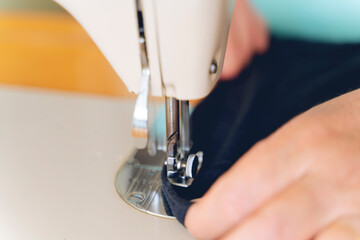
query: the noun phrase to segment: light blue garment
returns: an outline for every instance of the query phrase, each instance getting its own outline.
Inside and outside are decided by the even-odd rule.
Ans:
[[[252,4],[265,19],[274,35],[296,38],[328,42],[345,43],[353,43],[360,42],[360,0],[251,0]]]

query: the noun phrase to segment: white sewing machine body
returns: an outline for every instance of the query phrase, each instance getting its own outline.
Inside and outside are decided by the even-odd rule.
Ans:
[[[182,100],[187,100],[203,98],[210,92],[220,77],[226,48],[227,37],[232,13],[233,0],[143,0],[142,4],[148,56],[151,75],[151,95],[172,97]],[[141,65],[136,0],[55,0],[74,16],[87,31],[131,92],[138,93],[141,81]],[[210,74],[210,69],[213,62],[217,62],[217,70],[215,74]]]
[[[132,132],[133,136],[148,138],[147,150],[140,150],[130,157],[125,165],[119,170],[116,180],[117,189],[121,197],[130,204],[142,211],[155,215],[166,216],[161,197],[161,182],[160,178],[162,167],[166,166],[167,179],[171,184],[185,188],[191,185],[200,169],[204,158],[202,152],[192,153],[192,148],[189,105],[189,100],[202,98],[209,94],[219,78],[222,71],[234,0],[70,0],[56,0],[76,18],[88,32],[125,84],[130,92],[138,94],[133,117]],[[151,137],[149,133],[148,95],[159,96],[165,96],[166,136],[166,152],[157,143],[151,144]]]
[[[0,184],[0,189],[3,194],[0,198],[0,238],[5,239],[140,239],[190,239],[189,234],[177,222],[149,216],[133,210],[118,198],[114,184],[124,200],[136,207],[139,190],[145,200],[140,202],[150,204],[139,210],[159,215],[164,215],[159,188],[129,184],[134,170],[142,172],[143,183],[154,182],[161,184],[152,172],[158,176],[164,165],[165,152],[155,162],[150,158],[131,157],[126,162],[126,156],[134,146],[129,140],[132,103],[121,103],[116,100],[61,94],[25,91],[2,88],[0,92],[0,108],[1,112],[0,125],[0,144],[3,148],[0,154],[0,172],[3,180]],[[144,23],[148,65],[151,78],[150,85],[151,95],[168,97],[180,100],[189,100],[205,97],[212,89],[221,74],[232,10],[233,0],[142,0],[141,6]],[[140,0],[55,0],[71,13],[85,28],[131,92],[142,94],[140,87],[143,82],[143,62],[141,56],[138,9]],[[191,136],[178,128],[177,121],[171,122],[173,129],[180,132],[182,137],[171,139],[180,143]],[[168,140],[167,150],[174,143]],[[178,118],[177,107],[173,113]],[[131,203],[131,197],[135,197],[135,202]],[[123,166],[115,176],[121,164]],[[156,199],[150,203],[147,199]]]

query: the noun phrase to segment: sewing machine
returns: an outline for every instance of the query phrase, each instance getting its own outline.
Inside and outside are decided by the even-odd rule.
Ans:
[[[234,1],[229,0],[72,0],[55,0],[72,14],[83,26],[95,42],[126,85],[129,91],[138,94],[134,112],[131,135],[148,139],[145,149],[136,151],[119,171],[116,180],[117,190],[123,199],[138,209],[151,214],[166,216],[162,202],[160,174],[163,166],[166,165],[166,174],[169,182],[180,187],[189,187],[192,183],[201,167],[204,156],[201,152],[191,153],[191,135],[189,105],[189,100],[202,98],[209,94],[215,85],[221,74]],[[149,122],[148,100],[150,95],[155,96],[165,96],[166,128],[166,141],[162,141],[162,136],[157,136],[152,131]]]

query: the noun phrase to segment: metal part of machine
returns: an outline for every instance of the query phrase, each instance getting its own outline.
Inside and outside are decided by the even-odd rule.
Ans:
[[[140,211],[153,215],[161,217],[173,219],[173,217],[167,215],[164,207],[161,190],[161,175],[165,157],[166,159],[166,153],[158,150],[155,156],[151,156],[146,149],[142,150],[138,150],[134,152],[120,169],[117,174],[115,183],[117,191],[123,200]]]
[[[167,146],[167,154],[165,163],[166,167],[168,180],[171,184],[182,187],[189,187],[192,183],[202,165],[203,157],[203,153],[199,152],[195,154],[190,154],[191,146],[190,116],[189,105],[189,101],[179,101],[173,98],[166,97],[166,124]]]
[[[137,12],[138,24],[139,42],[141,65],[141,72],[142,78],[137,100],[135,106],[133,118],[132,131],[132,135],[135,137],[148,138],[148,100],[150,89],[150,78],[151,78],[149,66],[148,54],[147,52],[145,31],[143,15],[143,7],[140,0],[136,0]]]

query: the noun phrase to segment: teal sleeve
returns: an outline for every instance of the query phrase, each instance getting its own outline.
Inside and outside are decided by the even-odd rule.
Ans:
[[[360,0],[251,0],[253,5],[264,18],[268,24],[270,29],[274,35],[327,42],[344,43],[360,43]]]

